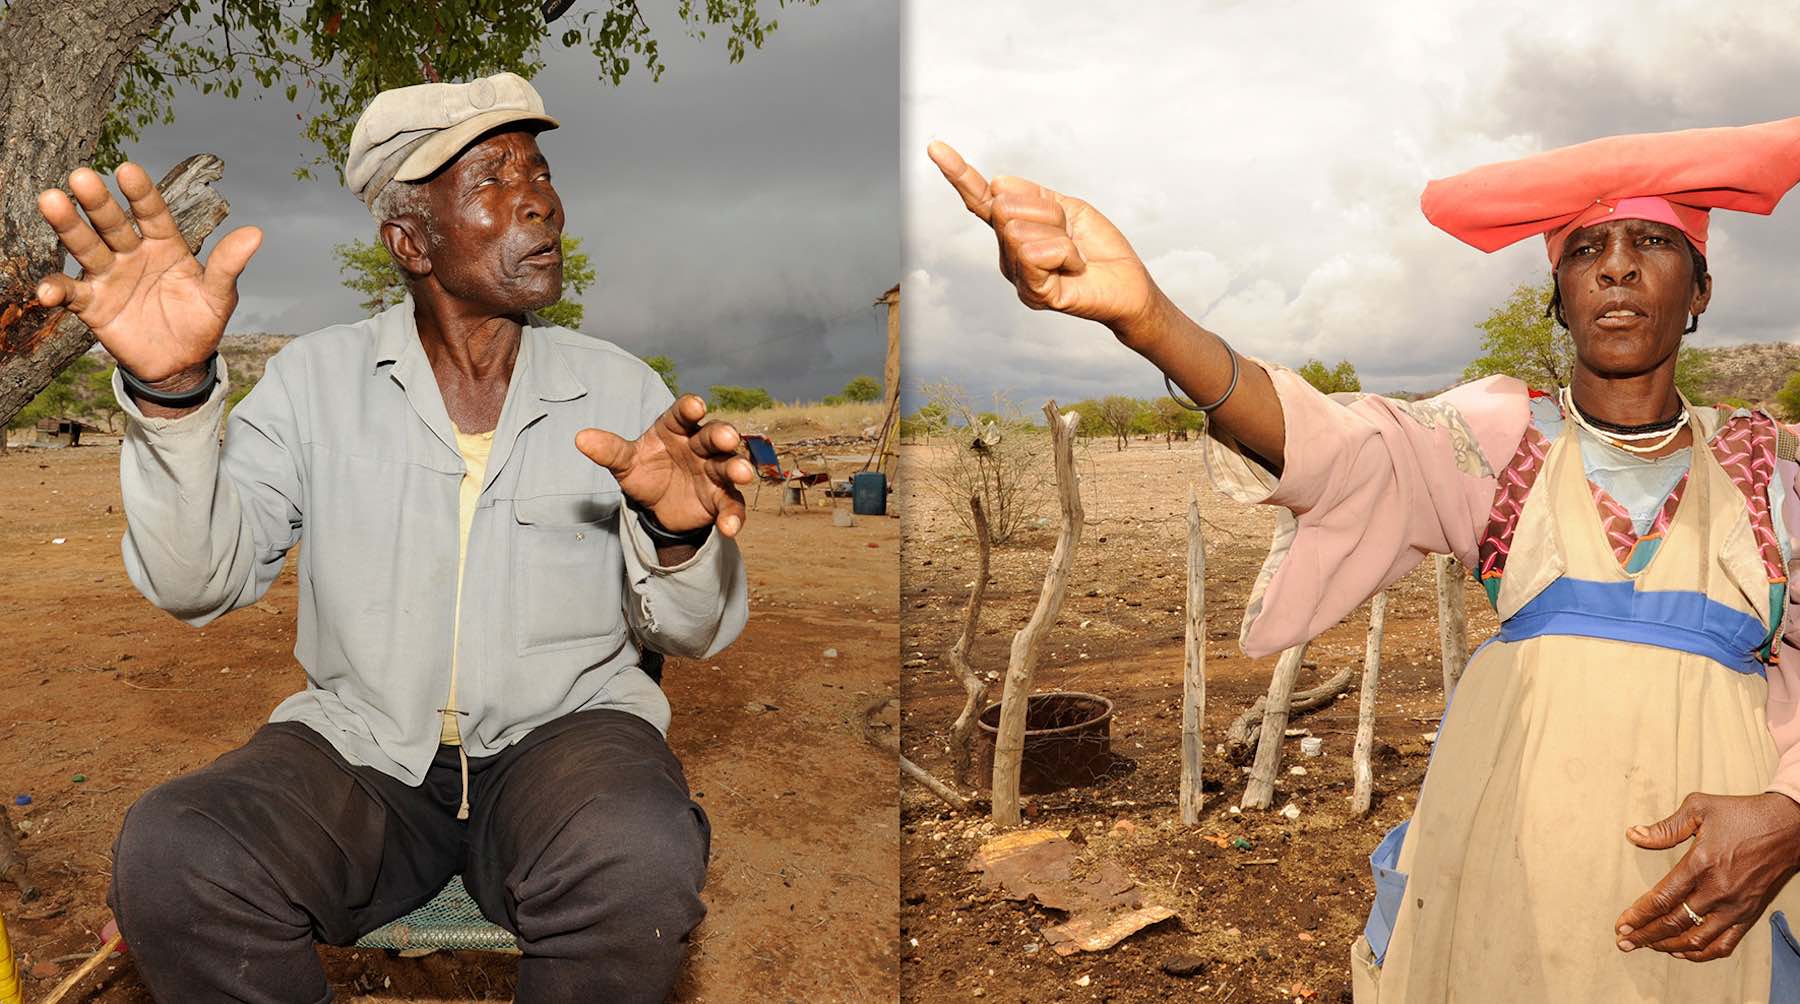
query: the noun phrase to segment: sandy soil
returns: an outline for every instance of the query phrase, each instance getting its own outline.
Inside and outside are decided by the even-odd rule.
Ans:
[[[839,528],[816,493],[810,511],[778,514],[773,490],[765,492],[742,537],[753,594],[751,623],[741,639],[712,661],[671,660],[664,677],[676,713],[669,738],[715,827],[705,921],[677,993],[681,1001],[884,1001],[897,996],[897,817],[894,761],[863,741],[862,709],[875,697],[893,693],[895,676],[898,519],[866,516]],[[22,845],[42,897],[25,904],[12,884],[0,883],[0,906],[25,971],[27,998],[36,1001],[100,943],[111,841],[127,806],[154,783],[200,766],[241,743],[304,678],[292,656],[296,587],[291,566],[263,601],[197,632],[149,606],[125,579],[117,550],[123,528],[115,444],[60,450],[16,450],[0,459],[0,777],[5,799],[28,792],[33,804],[10,811],[29,834]],[[508,1000],[516,977],[515,960],[481,953],[442,953],[421,959],[392,959],[379,951],[321,948],[338,999],[358,1002]],[[68,1000],[122,1004],[150,1000],[127,956],[104,967]],[[890,704],[884,722],[890,735],[898,717]],[[844,478],[855,464],[836,462],[833,473]]]
[[[1400,582],[1390,596],[1376,735],[1376,798],[1368,818],[1350,815],[1350,752],[1356,726],[1356,691],[1292,724],[1324,739],[1324,757],[1302,758],[1297,739],[1288,739],[1274,809],[1293,803],[1301,814],[1291,822],[1275,812],[1230,812],[1243,792],[1244,772],[1218,746],[1230,721],[1266,690],[1274,659],[1246,660],[1236,644],[1243,605],[1268,546],[1273,510],[1239,507],[1208,489],[1198,445],[1136,441],[1123,453],[1096,439],[1079,456],[1086,521],[1062,615],[1047,641],[1035,689],[1097,692],[1115,702],[1111,746],[1126,761],[1098,784],[1026,799],[1030,825],[1081,830],[1088,840],[1084,861],[1115,860],[1179,917],[1142,931],[1109,951],[1060,957],[1050,951],[1040,930],[1064,920],[1062,914],[999,898],[968,869],[971,855],[996,832],[983,816],[959,817],[911,784],[902,791],[902,998],[909,1001],[1154,1001],[1176,996],[1195,1001],[1350,1001],[1348,954],[1374,896],[1366,858],[1383,833],[1408,816],[1426,766],[1429,734],[1443,705],[1435,591],[1429,563]],[[937,499],[918,491],[897,496],[904,511],[902,618],[902,739],[908,755],[944,779],[952,772],[946,736],[964,696],[942,657],[959,629],[976,564],[974,543]],[[1188,485],[1198,483],[1207,539],[1206,803],[1198,827],[1179,825],[1178,799]],[[978,670],[1003,674],[1011,639],[1035,604],[1056,532],[1051,524],[995,550],[988,598],[971,661]],[[1346,665],[1361,669],[1367,608],[1312,643],[1298,688],[1315,685]],[[1485,600],[1471,581],[1466,596],[1472,642],[1496,628]],[[907,446],[898,485],[917,488],[924,479],[906,474],[931,458],[930,447]],[[1246,837],[1253,850],[1216,846],[1216,838]]]

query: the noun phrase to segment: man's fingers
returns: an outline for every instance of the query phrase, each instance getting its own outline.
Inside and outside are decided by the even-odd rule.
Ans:
[[[114,260],[114,254],[81,216],[70,197],[59,189],[50,189],[41,193],[38,200],[39,211],[56,232],[59,240],[85,271],[92,274],[104,272]]]
[[[178,226],[158,189],[142,166],[126,161],[115,173],[115,179],[129,203],[140,232],[147,239],[183,239]]]
[[[1671,816],[1650,824],[1630,827],[1627,831],[1627,837],[1638,846],[1650,849],[1666,849],[1671,848],[1691,837],[1699,828],[1701,821],[1702,796],[1690,793]]]
[[[228,302],[234,295],[237,280],[260,245],[262,238],[262,231],[253,225],[235,229],[219,242],[207,259],[202,284],[217,301]]]
[[[1709,946],[1735,922],[1728,911],[1722,909],[1710,912],[1701,910],[1697,904],[1690,903],[1702,917],[1703,923],[1697,926],[1678,904],[1674,914],[1678,919],[1675,924],[1678,930],[1662,938],[1646,937],[1646,946],[1655,950],[1670,953],[1695,953]],[[1651,928],[1661,925],[1659,921],[1652,923]]]
[[[606,468],[618,476],[629,469],[635,457],[636,445],[611,432],[595,428],[580,430],[576,437],[575,444],[580,451],[595,463]]]
[[[996,227],[1015,220],[1041,224],[1066,232],[1067,221],[1061,206],[1053,199],[1036,194],[1041,188],[1032,184],[1030,190],[1016,190],[996,195],[993,201],[993,222]],[[1019,179],[996,179],[997,182],[1008,181],[1030,184]]]
[[[972,166],[967,163],[955,149],[941,141],[933,141],[928,147],[928,155],[959,194],[969,211],[985,222],[991,221],[991,196],[986,179]]]
[[[688,439],[689,448],[697,456],[704,458],[734,455],[742,440],[735,427],[728,423],[715,421],[707,423]]]
[[[746,516],[746,509],[742,495],[734,487],[726,490],[718,508],[714,526],[728,538],[736,536],[743,526]]]
[[[698,431],[707,412],[707,407],[704,399],[692,394],[684,394],[667,409],[659,419],[659,423],[669,432],[682,437],[691,437]]]
[[[65,274],[57,273],[41,279],[36,290],[36,295],[40,303],[48,307],[63,306],[79,314],[92,302],[92,291],[88,284]]]
[[[142,241],[119,204],[108,189],[102,176],[88,167],[76,169],[69,177],[69,186],[101,239],[115,252],[124,253],[135,249]]]
[[[730,490],[736,485],[748,484],[755,479],[754,469],[748,460],[741,457],[724,458],[705,461],[705,469],[710,480],[722,490]]]

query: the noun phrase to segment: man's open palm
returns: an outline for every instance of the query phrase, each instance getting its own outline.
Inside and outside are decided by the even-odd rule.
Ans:
[[[705,401],[690,393],[679,398],[636,441],[628,441],[612,432],[590,428],[578,433],[576,448],[612,473],[627,497],[653,513],[657,521],[670,531],[681,532],[715,524],[726,537],[736,536],[747,513],[739,487],[756,479],[754,466],[736,453],[742,438],[731,424],[720,422],[702,422],[707,411]]]
[[[63,191],[52,189],[39,194],[39,210],[84,272],[79,278],[58,274],[43,278],[38,285],[38,299],[47,306],[67,305],[121,365],[145,382],[156,382],[204,363],[216,349],[238,300],[236,281],[261,242],[261,230],[249,226],[232,231],[214,248],[205,267],[192,254],[162,196],[142,167],[126,162],[115,173],[120,189],[131,206],[136,228],[95,171],[84,167],[72,173],[68,182],[87,219]]]

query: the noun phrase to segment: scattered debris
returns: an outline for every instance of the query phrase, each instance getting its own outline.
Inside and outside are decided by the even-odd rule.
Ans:
[[[1208,959],[1195,955],[1177,955],[1162,962],[1160,967],[1162,971],[1172,976],[1187,978],[1204,975],[1209,965]]]
[[[1070,914],[1066,922],[1042,929],[1043,935],[1059,955],[1110,949],[1141,929],[1177,915],[1173,909],[1147,901],[1139,884],[1114,861],[1105,859],[1090,863],[1078,875],[1079,853],[1075,839],[1078,833],[1036,828],[1006,833],[985,842],[975,855],[970,868],[982,872],[985,887],[998,888],[1006,898],[1036,901],[1040,906]]]
[[[834,648],[826,648],[823,653],[823,657],[829,659],[834,659],[838,657],[838,651]]]
[[[1281,809],[1279,814],[1291,821],[1299,818],[1301,811],[1296,804],[1290,802]]]

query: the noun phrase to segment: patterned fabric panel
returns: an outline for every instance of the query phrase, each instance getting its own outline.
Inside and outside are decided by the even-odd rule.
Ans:
[[[1744,496],[1749,511],[1751,526],[1771,582],[1786,582],[1785,567],[1776,533],[1767,491],[1775,472],[1776,454],[1776,428],[1774,420],[1760,412],[1734,417],[1723,425],[1710,444],[1715,457]]]
[[[1751,525],[1771,583],[1786,582],[1785,567],[1769,502],[1769,490],[1775,467],[1776,426],[1773,419],[1761,413],[1738,412],[1723,424],[1708,446],[1745,499]],[[1514,457],[1497,476],[1497,487],[1486,530],[1479,545],[1477,575],[1492,600],[1496,597],[1515,530],[1526,498],[1541,470],[1550,442],[1534,423],[1528,426]],[[1600,520],[1621,566],[1633,572],[1641,568],[1662,538],[1677,509],[1687,481],[1684,476],[1666,500],[1649,532],[1638,538],[1626,508],[1590,481],[1589,485]]]

